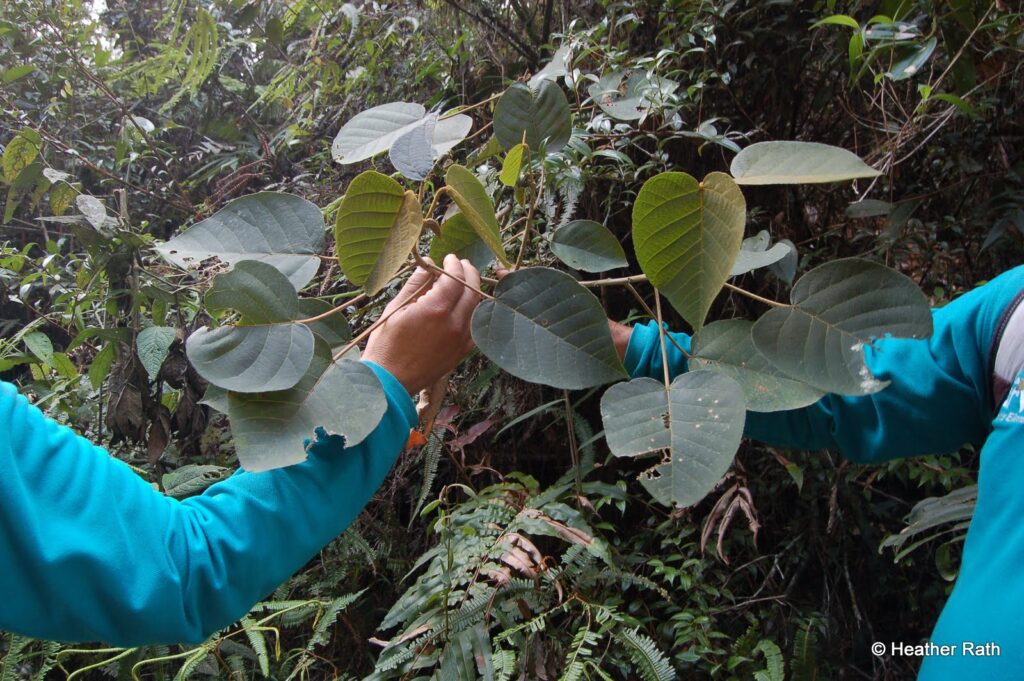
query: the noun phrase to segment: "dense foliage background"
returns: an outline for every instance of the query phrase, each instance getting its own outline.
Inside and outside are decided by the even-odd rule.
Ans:
[[[9,0],[0,11],[0,129],[6,197],[0,236],[0,378],[14,382],[50,415],[102,444],[172,495],[194,494],[237,465],[225,419],[200,403],[206,386],[185,361],[182,339],[204,321],[195,278],[165,265],[150,248],[241,195],[268,188],[303,195],[330,213],[352,177],[372,163],[341,167],[331,161],[330,143],[344,121],[372,105],[401,100],[441,109],[479,103],[545,66],[560,46],[573,55],[565,85],[576,116],[573,140],[552,164],[543,216],[550,227],[576,217],[597,220],[626,240],[632,200],[644,180],[664,170],[723,171],[738,148],[766,139],[803,139],[850,148],[885,173],[878,182],[747,191],[750,226],[797,244],[800,272],[838,256],[875,258],[909,275],[939,305],[1020,261],[1024,252],[1022,15],[1000,0],[842,2],[442,0],[380,2],[195,0],[90,3]],[[910,678],[917,661],[871,657],[871,641],[919,640],[929,633],[956,575],[959,533],[926,544],[897,561],[882,541],[901,530],[914,503],[972,485],[977,464],[974,450],[862,468],[827,452],[781,451],[746,442],[722,486],[695,508],[671,512],[654,504],[633,480],[640,466],[607,457],[594,391],[571,395],[516,381],[477,354],[455,376],[439,421],[445,444],[408,451],[357,523],[236,626],[195,647],[101,650],[101,645],[70,647],[4,635],[0,679],[106,675],[124,677],[412,678],[432,675],[442,643],[381,649],[415,628],[416,617],[439,607],[458,621],[450,635],[473,652],[486,639],[500,678]],[[681,84],[640,121],[620,125],[596,112],[581,74],[635,68]],[[515,571],[514,584],[482,600],[470,596],[483,555]],[[103,233],[82,228],[80,194],[97,197],[124,228]],[[176,327],[155,367],[139,356],[138,334],[151,325]],[[354,295],[326,255],[318,296],[335,304]],[[646,315],[633,297],[601,290],[611,318],[638,320]],[[722,294],[711,316],[745,316],[750,300]],[[770,275],[743,284],[772,298],[785,298],[786,284]],[[486,143],[490,118],[483,106],[473,131]],[[375,319],[378,304],[353,311],[353,323]],[[438,670],[439,678],[456,678],[468,668]]]

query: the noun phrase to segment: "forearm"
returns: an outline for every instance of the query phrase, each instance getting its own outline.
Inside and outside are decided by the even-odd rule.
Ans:
[[[47,420],[20,397],[3,396],[0,405],[0,429],[10,429],[9,446],[0,450],[6,468],[16,473],[0,482],[3,510],[0,520],[0,565],[7,576],[0,588],[0,625],[35,637],[68,640],[102,640],[123,645],[160,642],[197,642],[240,617],[309,559],[352,521],[380,484],[405,441],[415,416],[409,396],[385,371],[377,370],[388,395],[389,408],[375,431],[356,447],[343,448],[338,437],[315,443],[305,463],[264,473],[240,472],[197,497],[179,503],[156,492],[126,466],[83,439]]]

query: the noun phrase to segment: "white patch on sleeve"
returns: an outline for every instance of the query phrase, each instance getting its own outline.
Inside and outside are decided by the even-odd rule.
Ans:
[[[1024,302],[1018,304],[1007,323],[998,347],[994,365],[994,373],[997,378],[1011,385],[1024,369]]]

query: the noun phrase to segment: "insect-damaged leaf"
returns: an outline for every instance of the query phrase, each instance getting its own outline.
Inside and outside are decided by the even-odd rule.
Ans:
[[[560,150],[568,142],[571,135],[571,115],[569,105],[564,93],[552,80],[542,80],[535,91],[523,83],[517,83],[509,87],[497,102],[494,114],[494,132],[504,149],[511,149],[525,140],[531,150],[539,150],[546,141],[546,149],[548,153]]]
[[[853,395],[870,394],[884,388],[888,383],[874,379],[865,362],[864,347],[875,339],[888,335],[903,338],[926,338],[932,333],[932,317],[926,297],[912,281],[900,273],[879,264],[859,258],[847,258],[826,263],[805,274],[795,285],[791,294],[792,306],[771,309],[755,322],[752,331],[753,344],[772,364],[788,375],[826,392]]]
[[[641,188],[633,207],[633,241],[640,267],[652,283],[663,291],[673,306],[694,329],[699,329],[714,299],[729,276],[741,245],[745,222],[745,200],[739,189],[729,176],[722,173],[710,173],[701,183],[687,173],[667,172],[651,178]]]
[[[249,471],[261,471],[301,462],[307,457],[303,446],[304,440],[336,435],[344,436],[346,446],[354,446],[366,438],[377,425],[387,409],[387,400],[379,381],[371,368],[363,363],[347,359],[333,362],[330,348],[322,341],[318,341],[308,370],[297,385],[288,390],[255,394],[229,393],[227,406],[230,424],[241,465]]]
[[[507,266],[510,264],[505,256],[500,234],[500,229],[495,213],[493,204],[484,187],[472,172],[460,165],[452,164],[445,175],[450,195],[469,224],[502,264]]]
[[[667,391],[661,382],[645,377],[614,385],[606,391],[601,401],[602,418],[609,447],[616,456],[630,457],[667,449],[667,458],[641,476],[641,482],[658,502],[668,505],[689,506],[698,502],[714,487],[729,468],[741,440],[745,418],[745,409],[742,390],[736,382],[723,375],[707,371],[694,371],[677,376]]]
[[[173,239],[155,248],[161,255],[178,266],[188,269],[213,256],[232,265],[241,260],[257,260],[268,263],[283,273],[297,290],[303,288],[316,274],[320,264],[319,254],[324,245],[324,221],[320,208],[299,196],[275,192],[260,192],[233,200],[220,210]]]
[[[747,320],[732,319],[714,322],[704,327],[693,337],[690,366],[719,372],[735,380],[743,389],[747,409],[758,412],[767,412],[796,409],[816,402],[824,393],[820,390],[785,375],[756,350],[751,334],[753,323]]]
[[[556,230],[552,238],[551,250],[560,260],[572,268],[589,272],[602,272],[628,265],[624,250],[616,237],[604,226],[592,220],[574,220]]]
[[[732,161],[730,171],[738,185],[803,184],[836,182],[858,178],[868,178],[878,176],[880,172],[869,166],[853,153],[841,148],[818,143],[791,141],[772,141],[752,144],[741,151]]]
[[[404,191],[395,180],[374,171],[366,171],[354,179],[338,209],[335,226],[336,247],[340,266],[351,282],[364,288],[372,296],[381,290],[400,268],[415,246],[422,227],[422,216],[416,194]]]
[[[480,350],[501,368],[524,380],[566,389],[581,389],[625,378],[626,373],[615,351],[604,310],[595,296],[566,273],[548,268],[530,268],[510,273],[495,287],[495,300],[484,300],[475,310],[472,320],[472,335]]]

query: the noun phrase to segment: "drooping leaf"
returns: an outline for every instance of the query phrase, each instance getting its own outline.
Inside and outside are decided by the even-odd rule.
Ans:
[[[778,261],[769,265],[769,271],[787,284],[791,286],[795,277],[799,262],[799,258],[795,244],[790,239],[782,239],[777,243],[787,245],[790,250]]]
[[[511,148],[508,152],[503,162],[500,174],[499,179],[505,186],[512,187],[516,185],[523,166],[524,156],[528,155],[528,147],[520,143]]]
[[[18,65],[6,70],[3,75],[2,79],[5,84],[13,82],[26,76],[34,72],[36,69],[35,65],[30,63]]]
[[[151,380],[155,380],[168,354],[170,348],[176,338],[176,330],[170,327],[158,326],[151,326],[141,330],[136,339],[136,348],[140,360]]]
[[[751,333],[753,322],[740,319],[728,319],[714,322],[706,326],[693,337],[689,366],[719,372],[735,380],[743,389],[747,410],[758,412],[769,412],[795,409],[815,403],[823,396],[823,391],[791,378],[784,374],[774,366],[755,348]]]
[[[394,166],[403,176],[413,180],[422,180],[430,173],[435,161],[434,151],[431,143],[438,117],[435,112],[428,115],[407,130],[394,141],[389,151],[389,159]]]
[[[484,187],[472,172],[460,165],[454,164],[447,169],[446,180],[450,195],[469,224],[502,264],[508,266],[501,239],[500,231],[493,204]]]
[[[315,276],[320,264],[319,254],[324,244],[324,221],[320,208],[299,196],[275,192],[260,192],[233,200],[222,209],[171,240],[155,248],[164,258],[183,268],[190,268],[213,256],[229,264],[242,260],[258,260],[270,264],[286,275],[296,289],[300,290]]]
[[[841,148],[818,143],[793,141],[771,141],[756,143],[745,148],[733,159],[730,170],[737,184],[747,185],[799,184],[826,183],[879,176],[880,172],[869,166],[853,153]]]
[[[933,37],[920,45],[915,47],[894,63],[890,70],[886,72],[885,76],[895,81],[907,79],[918,73],[923,65],[927,62],[937,46],[937,38]]]
[[[741,247],[729,276],[737,276],[761,268],[769,266],[785,258],[791,252],[791,247],[783,242],[778,242],[769,248],[770,236],[766,230],[761,230],[756,236],[742,240]]]
[[[624,250],[616,237],[604,226],[592,220],[574,220],[556,230],[551,240],[551,251],[565,264],[575,269],[596,273],[628,266]]]
[[[528,268],[508,274],[495,288],[495,300],[484,300],[475,310],[472,320],[472,335],[480,350],[501,368],[524,380],[566,389],[581,389],[624,378],[626,374],[613,346],[605,312],[595,296],[566,273],[548,268]]]
[[[616,456],[631,457],[666,449],[668,458],[641,476],[641,482],[658,502],[668,505],[689,506],[698,502],[711,491],[728,469],[742,438],[745,415],[742,389],[736,382],[724,375],[708,371],[693,371],[676,376],[667,392],[662,382],[645,377],[618,384],[608,389],[601,400],[601,414],[609,447]]]
[[[312,332],[318,337],[322,339],[334,350],[347,344],[351,339],[351,329],[347,320],[341,312],[336,312],[320,320],[308,324]],[[334,306],[323,300],[307,298],[299,300],[298,309],[299,314],[303,319],[315,317],[332,310]]]
[[[570,41],[560,46],[556,51],[549,62],[539,71],[530,78],[528,84],[532,88],[537,87],[542,81],[547,80],[557,81],[558,78],[565,76],[568,72],[569,53],[572,45]]]
[[[538,150],[546,140],[546,149],[549,153],[558,151],[567,143],[571,135],[571,115],[568,102],[563,91],[551,80],[542,80],[535,91],[524,84],[517,83],[508,88],[498,101],[494,113],[494,133],[505,149],[511,149],[524,140],[531,150]]]
[[[365,160],[389,150],[396,141],[411,129],[420,124],[427,115],[423,106],[415,103],[393,102],[363,111],[352,118],[339,130],[332,144],[332,158],[340,164],[350,164]],[[443,155],[465,138],[472,126],[472,117],[457,114],[436,120],[430,139],[435,159]]]
[[[285,390],[294,386],[303,378],[313,357],[314,335],[307,326],[295,322],[254,326],[226,326],[213,329],[202,327],[190,335],[186,343],[186,353],[195,370],[206,380],[227,390],[250,393]]]
[[[29,351],[44,364],[52,367],[54,363],[54,349],[51,340],[45,333],[38,331],[34,331],[25,335],[22,339]]]
[[[371,296],[379,292],[402,266],[415,245],[422,226],[422,216],[416,194],[405,192],[395,180],[374,171],[366,171],[353,180],[337,210],[335,226],[336,245],[340,266],[352,283],[363,286]]]
[[[345,446],[357,445],[374,430],[387,409],[387,400],[378,379],[371,368],[363,363],[345,359],[333,363],[330,350],[323,341],[318,341],[308,370],[297,385],[288,390],[255,394],[228,393],[228,414],[240,464],[249,471],[261,471],[301,462],[307,457],[303,442],[338,434],[345,438]]]
[[[483,269],[493,261],[494,257],[490,249],[477,234],[463,214],[457,213],[446,220],[441,227],[441,235],[434,237],[430,249],[430,256],[435,263],[441,263],[448,253],[454,253],[461,259],[469,259],[472,264],[479,269]]]
[[[98,390],[109,373],[112,364],[117,357],[116,343],[111,342],[105,344],[100,351],[95,357],[89,367],[88,374],[90,380],[90,384],[94,390]]]
[[[855,219],[888,216],[892,211],[894,206],[890,202],[873,199],[865,199],[851,204],[845,210],[845,216]]]
[[[34,131],[29,131],[32,135],[27,134],[23,132],[15,136],[8,142],[0,159],[0,167],[3,179],[8,184],[13,183],[19,174],[35,160],[39,153],[40,145],[36,140],[39,135]]]
[[[270,264],[254,260],[244,260],[237,263],[232,270],[216,276],[205,298],[206,307],[215,310],[231,309],[241,313],[243,325],[256,325],[289,322],[299,318],[297,293],[287,277]]]
[[[687,173],[667,172],[653,177],[644,184],[635,201],[633,211],[633,241],[640,267],[652,283],[663,291],[673,306],[694,329],[699,329],[714,299],[727,279],[740,249],[745,223],[745,201],[739,189],[729,176],[722,173],[710,173],[701,183]]]
[[[826,392],[851,395],[863,395],[882,390],[888,383],[875,379],[865,362],[864,347],[878,338],[888,335],[903,338],[925,338],[932,333],[932,318],[927,299],[917,286],[907,277],[882,265],[860,258],[847,258],[826,263],[805,274],[795,285],[791,294],[792,306],[771,309],[755,322],[752,331],[753,344],[772,364],[786,374]]]
[[[79,192],[76,187],[65,182],[57,182],[52,185],[49,190],[49,202],[51,211],[57,216],[61,216],[70,206]]]
[[[424,106],[415,103],[393,102],[368,109],[358,114],[348,121],[338,132],[332,144],[332,156],[335,161],[342,164],[350,164],[371,158],[377,154],[388,150],[391,146],[408,128],[418,123],[425,115]]]

